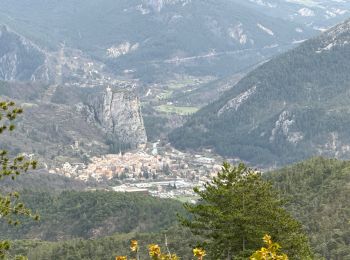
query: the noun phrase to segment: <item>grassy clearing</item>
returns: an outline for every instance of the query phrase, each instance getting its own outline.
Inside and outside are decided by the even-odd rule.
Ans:
[[[213,77],[210,76],[198,78],[190,76],[185,77],[176,79],[169,80],[166,84],[169,89],[171,89],[175,90],[180,89],[191,86],[194,86],[209,82],[213,80]]]
[[[199,199],[199,197],[195,196],[189,196],[183,195],[185,196],[179,196],[175,197],[175,200],[177,200],[183,203],[190,203],[195,200],[195,201]]]
[[[171,105],[159,105],[161,106],[157,106],[156,109],[161,112],[168,113],[175,113],[181,115],[187,115],[192,114],[198,111],[200,109],[196,107],[179,107]]]
[[[164,100],[168,99],[173,95],[173,91],[171,90],[167,90],[165,91],[158,96],[158,97],[160,100]]]

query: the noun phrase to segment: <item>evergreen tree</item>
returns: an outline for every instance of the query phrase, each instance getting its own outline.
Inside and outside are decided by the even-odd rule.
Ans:
[[[5,193],[0,190],[0,217],[1,221],[7,221],[8,224],[13,225],[18,225],[19,223],[18,217],[22,215],[31,217],[37,220],[38,216],[34,214],[19,201],[19,194],[16,192]],[[22,154],[14,158],[10,158],[8,150],[0,150],[0,179],[8,177],[15,179],[16,176],[31,169],[36,169],[36,161],[27,161]],[[17,116],[24,111],[20,108],[16,107],[14,102],[0,102],[0,119],[1,123],[0,128],[0,135],[6,131],[12,131],[16,128],[13,123]],[[10,242],[6,240],[0,240],[0,259],[7,257],[8,250],[10,249]]]
[[[222,170],[212,181],[205,184],[204,189],[194,188],[195,193],[199,195],[200,199],[199,203],[195,204],[185,204],[185,208],[192,214],[191,218],[180,217],[181,223],[188,228],[196,235],[200,235],[204,240],[199,245],[206,248],[212,259],[247,259],[255,249],[262,246],[260,239],[265,234],[270,234],[275,240],[280,241],[283,246],[284,251],[289,255],[291,259],[309,259],[311,256],[311,251],[309,247],[308,241],[302,230],[301,225],[288,214],[283,208],[283,204],[278,195],[270,183],[262,179],[261,174],[248,168],[243,163],[235,167],[225,163]]]

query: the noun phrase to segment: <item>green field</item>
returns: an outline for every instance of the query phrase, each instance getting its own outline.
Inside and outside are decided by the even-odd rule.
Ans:
[[[191,86],[194,86],[210,82],[210,81],[214,80],[214,78],[210,76],[203,77],[199,78],[190,76],[184,76],[183,78],[170,80],[167,83],[166,81],[166,86],[170,89],[177,90],[175,89],[180,89]]]
[[[173,91],[171,90],[165,90],[164,93],[160,94],[159,97],[160,100],[165,100],[171,98],[172,94],[173,96]]]
[[[156,110],[157,110],[164,113],[173,113],[181,115],[187,115],[192,114],[198,111],[200,109],[196,107],[180,107],[172,105],[161,105],[156,107],[155,106]]]
[[[192,203],[190,202],[195,201],[199,199],[199,197],[198,196],[194,196],[185,195],[181,196],[175,197],[175,200],[177,200],[183,203]]]

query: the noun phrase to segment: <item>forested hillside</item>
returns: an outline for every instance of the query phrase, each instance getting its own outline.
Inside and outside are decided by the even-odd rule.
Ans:
[[[39,210],[43,219],[37,224],[26,222],[19,228],[9,229],[2,226],[1,231],[11,237],[20,237],[20,233],[27,237],[34,237],[55,240],[62,240],[75,237],[90,238],[116,233],[110,237],[99,238],[91,240],[78,239],[56,242],[20,241],[15,244],[14,250],[18,253],[23,253],[34,259],[112,259],[117,254],[127,254],[130,239],[137,238],[143,247],[141,254],[146,254],[146,245],[152,243],[164,244],[166,232],[170,250],[182,256],[189,256],[194,245],[194,238],[189,231],[176,225],[176,212],[185,213],[180,203],[169,200],[163,200],[131,194],[125,194],[102,192],[65,192],[58,196],[45,193],[23,194],[28,206]],[[350,212],[349,207],[350,187],[350,162],[331,159],[315,158],[282,169],[274,172],[266,173],[265,177],[271,181],[280,192],[282,199],[287,201],[287,210],[302,223],[308,235],[315,254],[315,259],[348,259],[350,255]],[[165,229],[169,229],[164,233],[158,232]],[[100,230],[99,234],[90,232]]]
[[[22,198],[28,208],[40,213],[41,219],[39,222],[34,222],[28,219],[23,219],[22,225],[18,227],[8,227],[4,222],[0,227],[0,231],[3,238],[15,239],[24,238],[49,240],[62,240],[74,238],[95,238],[110,235],[115,233],[146,232],[160,231],[176,223],[176,212],[185,213],[181,203],[173,200],[163,200],[140,194],[127,194],[112,192],[95,191],[87,192],[65,191],[59,194],[54,194],[46,192],[22,192]]]
[[[346,159],[350,157],[350,137],[347,130],[350,126],[349,89],[350,74],[348,72],[350,68],[349,55],[350,21],[346,21],[327,32],[321,36],[305,42],[295,49],[279,56],[262,65],[250,73],[237,84],[229,90],[217,101],[205,107],[188,120],[183,127],[175,130],[170,136],[172,142],[176,147],[184,149],[211,147],[220,154],[230,157],[237,157],[256,165],[269,166],[284,165],[302,160],[311,156],[320,155]]]
[[[89,183],[93,187],[97,186],[95,182],[87,183],[82,181],[76,180],[60,175],[56,175],[48,173],[44,168],[39,170],[30,172],[25,174],[14,180],[10,179],[5,179],[1,180],[0,185],[1,190],[11,192],[15,190],[20,192],[24,191],[29,192],[27,191],[43,192],[58,193],[64,190],[68,191],[69,190],[81,191],[85,190],[89,188]]]
[[[92,240],[84,240],[80,239],[57,242],[49,242],[28,240],[26,241],[16,241],[13,252],[17,254],[27,255],[29,259],[35,259],[39,260],[44,259],[67,260],[94,260],[98,259],[105,260],[114,260],[117,255],[126,255],[129,253],[130,239],[137,239],[140,244],[140,254],[143,260],[148,258],[148,252],[147,248],[150,243],[156,243],[165,248],[165,236],[167,237],[168,247],[170,251],[182,256],[182,259],[191,259],[192,254],[191,247],[195,246],[192,234],[178,226],[177,226],[166,231],[154,233],[137,233],[119,234]]]
[[[315,158],[310,160],[287,167],[272,173],[267,174],[267,177],[274,183],[288,203],[287,209],[304,225],[309,236],[311,244],[315,252],[319,255],[315,259],[319,259],[320,255],[329,259],[350,259],[350,209],[349,205],[350,193],[350,162],[331,159]]]

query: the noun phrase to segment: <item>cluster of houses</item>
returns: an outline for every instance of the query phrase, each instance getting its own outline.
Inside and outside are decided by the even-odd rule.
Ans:
[[[193,195],[193,187],[200,185],[208,181],[220,171],[223,159],[217,156],[209,156],[212,154],[190,154],[178,151],[170,146],[165,146],[159,147],[159,143],[154,143],[130,152],[104,155],[100,157],[93,157],[88,164],[72,164],[66,163],[60,168],[52,169],[50,172],[85,181],[103,182],[111,187],[113,190],[123,192],[142,192],[161,197],[188,196]],[[116,181],[118,185],[115,185]]]

